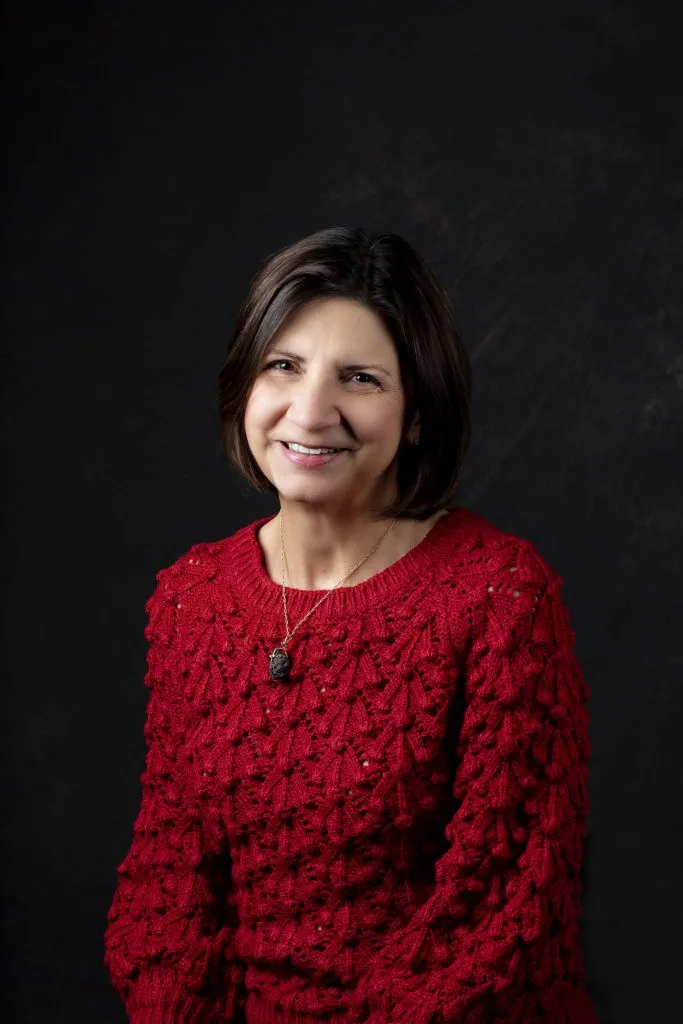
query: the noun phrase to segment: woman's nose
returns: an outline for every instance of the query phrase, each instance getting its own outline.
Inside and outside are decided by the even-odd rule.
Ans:
[[[291,392],[288,418],[298,425],[311,431],[339,423],[339,413],[337,407],[335,389],[328,381],[317,378],[307,378],[297,383],[295,389]]]

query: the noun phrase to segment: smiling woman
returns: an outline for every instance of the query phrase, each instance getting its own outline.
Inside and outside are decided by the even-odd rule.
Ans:
[[[276,493],[280,509],[215,542],[198,543],[159,574],[149,604],[148,755],[140,810],[109,915],[105,960],[134,1024],[217,1021],[251,1024],[499,1024],[594,1024],[579,942],[580,872],[586,814],[587,690],[573,652],[574,634],[561,597],[562,579],[531,545],[454,502],[470,437],[470,369],[450,301],[423,260],[397,235],[331,227],[274,255],[254,280],[240,312],[218,387],[223,437],[230,460],[256,487]]]
[[[352,507],[357,513],[372,508],[378,517],[426,520],[455,500],[470,439],[471,364],[461,341],[453,304],[424,259],[399,235],[388,233],[371,235],[359,229],[335,227],[315,233],[273,255],[254,279],[238,314],[227,357],[219,378],[219,404],[224,445],[230,460],[255,488],[281,494],[282,473],[294,463],[283,459],[277,442],[295,442],[304,446],[342,448],[354,458],[322,463],[331,473],[289,479],[290,493],[325,500],[328,510]]]
[[[249,449],[260,470],[286,502],[306,502],[324,509],[344,508],[346,514],[362,515],[364,510],[373,506],[378,510],[395,496],[396,484],[396,454],[400,446],[404,415],[404,394],[398,357],[392,338],[377,315],[360,302],[346,298],[328,297],[311,301],[290,316],[276,334],[266,354],[265,366],[252,384],[245,409],[244,426]],[[359,368],[364,355],[373,366],[384,366],[373,375]],[[289,356],[281,360],[270,358],[284,348]],[[321,470],[324,466],[328,472],[305,473],[300,470]]]

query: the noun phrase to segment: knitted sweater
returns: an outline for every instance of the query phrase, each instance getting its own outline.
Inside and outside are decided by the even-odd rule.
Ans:
[[[574,652],[575,635],[561,597],[562,579],[527,540],[508,534],[462,505],[437,521],[420,543],[392,565],[355,586],[339,587],[317,608],[289,642],[293,665],[288,681],[269,678],[269,654],[284,634],[281,588],[266,573],[257,535],[267,516],[218,541],[197,544],[157,575],[157,586],[147,603],[147,750],[141,800],[129,850],[119,867],[105,935],[105,963],[133,1024],[234,1021],[249,1024],[541,1024],[591,1024],[596,1021],[585,983],[580,940],[580,875],[587,810],[588,695]],[[293,588],[288,590],[289,623],[296,624],[322,594]]]

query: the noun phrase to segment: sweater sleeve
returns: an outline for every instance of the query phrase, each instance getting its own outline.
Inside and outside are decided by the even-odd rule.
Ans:
[[[574,653],[575,636],[561,597],[562,579],[535,553],[536,570],[528,582],[521,582],[524,574],[491,581],[473,614],[473,631],[465,674],[465,708],[457,743],[457,766],[454,778],[455,813],[445,829],[449,847],[436,863],[433,893],[408,921],[387,936],[386,944],[356,990],[371,1010],[366,1024],[520,1024],[541,1019],[551,1024],[596,1024],[584,982],[580,942],[580,876],[587,809],[588,691]]]
[[[229,858],[208,846],[193,782],[193,766],[187,735],[194,708],[186,681],[189,674],[183,667],[179,622],[182,584],[177,565],[157,573],[158,585],[146,605],[149,621],[144,633],[148,641],[146,683],[149,693],[144,731],[147,749],[141,799],[129,850],[117,869],[117,883],[107,918],[104,962],[133,1024],[159,1024],[241,1020],[243,967],[234,953],[234,907],[231,901]]]

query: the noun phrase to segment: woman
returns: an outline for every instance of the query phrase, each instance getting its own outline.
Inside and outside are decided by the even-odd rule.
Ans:
[[[587,807],[588,692],[574,654],[574,633],[561,597],[562,579],[531,545],[454,502],[470,437],[470,368],[449,299],[416,251],[397,235],[331,227],[274,255],[251,283],[220,378],[220,408],[226,453],[252,485],[276,493],[280,510],[221,540],[196,544],[157,576],[158,584],[148,603],[147,760],[132,846],[120,866],[106,933],[106,963],[132,1022],[246,1021],[250,1024],[433,1022],[584,1024],[595,1019],[586,988],[580,944],[580,874]]]

